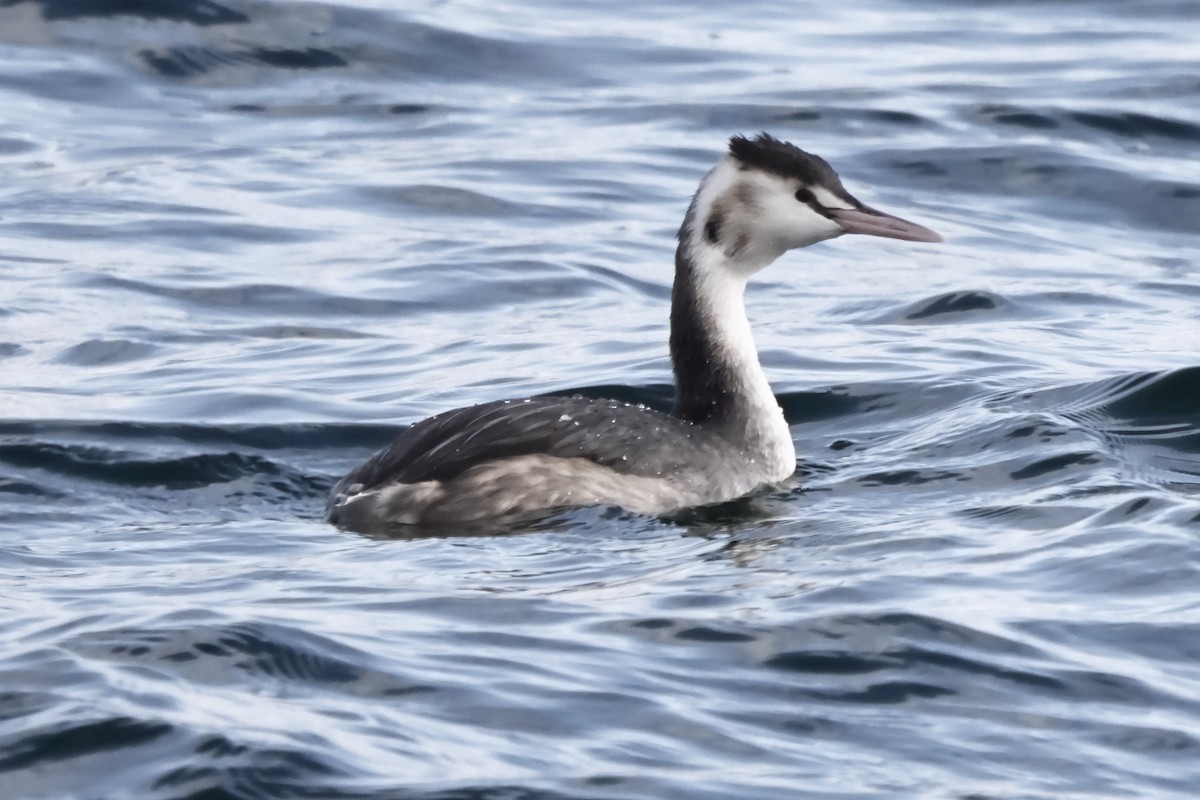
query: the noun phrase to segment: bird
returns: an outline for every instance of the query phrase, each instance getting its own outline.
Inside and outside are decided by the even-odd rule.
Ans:
[[[500,529],[566,509],[613,505],[635,514],[663,516],[687,509],[734,500],[789,479],[797,465],[790,430],[760,363],[745,310],[744,293],[749,279],[788,251],[851,233],[919,242],[943,241],[931,229],[864,205],[845,189],[837,173],[823,158],[763,132],[752,137],[734,135],[716,165],[703,177],[678,230],[670,314],[669,350],[675,381],[675,402],[670,414],[621,401],[578,396],[543,396],[489,402],[444,412],[416,423],[334,485],[327,506],[327,520],[342,528],[359,532],[489,526]]]

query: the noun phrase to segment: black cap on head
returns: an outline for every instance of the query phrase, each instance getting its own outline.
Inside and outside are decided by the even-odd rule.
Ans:
[[[757,169],[787,178],[795,178],[807,185],[820,185],[832,192],[856,203],[842,185],[837,174],[825,160],[814,154],[809,153],[790,143],[779,140],[764,132],[751,139],[739,135],[731,138],[729,144],[729,153],[748,168]]]

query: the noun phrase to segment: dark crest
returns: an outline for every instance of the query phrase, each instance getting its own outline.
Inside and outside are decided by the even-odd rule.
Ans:
[[[758,169],[788,178],[795,178],[807,185],[821,185],[835,193],[849,198],[836,173],[826,161],[817,155],[809,153],[790,143],[779,140],[764,132],[751,139],[741,136],[735,136],[730,139],[729,150],[732,155],[748,168]]]

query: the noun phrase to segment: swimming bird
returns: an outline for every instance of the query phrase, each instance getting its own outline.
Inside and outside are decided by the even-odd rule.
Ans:
[[[678,231],[670,321],[669,347],[677,389],[671,414],[616,401],[575,396],[546,396],[491,402],[441,413],[415,424],[334,486],[327,508],[328,519],[338,526],[363,532],[402,526],[436,527],[487,524],[503,528],[513,521],[564,508],[609,505],[648,515],[662,515],[691,507],[733,500],[790,477],[796,466],[794,446],[786,421],[759,362],[743,300],[748,279],[788,251],[850,233],[924,242],[942,241],[933,230],[863,205],[844,188],[834,169],[820,157],[764,133],[751,138],[734,135],[725,154],[703,178]]]

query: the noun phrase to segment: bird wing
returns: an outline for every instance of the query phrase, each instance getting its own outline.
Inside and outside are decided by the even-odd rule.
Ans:
[[[449,480],[475,465],[492,460],[535,454],[566,458],[584,458],[628,475],[660,475],[679,468],[689,456],[695,457],[698,441],[693,439],[693,424],[644,407],[610,400],[575,397],[538,397],[525,400],[492,402],[445,412],[412,425],[385,448],[345,478],[341,485],[360,484],[364,490],[394,482],[412,483]]]

